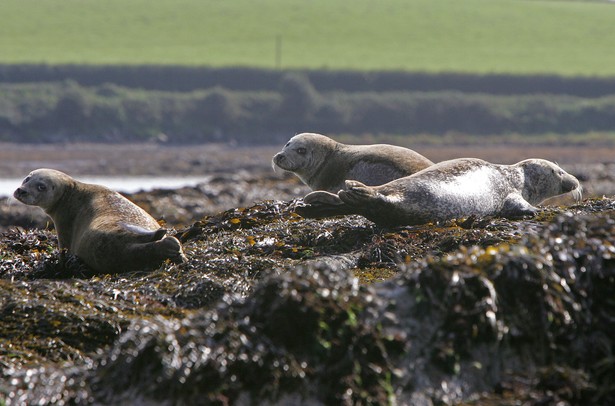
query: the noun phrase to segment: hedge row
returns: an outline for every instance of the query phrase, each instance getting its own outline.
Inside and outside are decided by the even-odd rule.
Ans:
[[[412,91],[432,92],[437,91],[458,91],[468,93],[480,93],[504,95],[517,94],[564,94],[582,97],[600,97],[615,93],[615,78],[567,77],[552,75],[506,75],[502,74],[484,75],[449,73],[434,74],[397,71],[378,71],[370,72],[318,70],[293,72],[304,76],[320,91],[369,92]],[[247,68],[229,68],[162,66],[33,65],[0,65],[0,83],[22,83],[72,80],[84,86],[97,86],[107,83],[113,83],[124,87],[183,92],[219,86],[230,90],[245,91],[274,91],[288,71]]]
[[[595,131],[613,131],[615,127],[615,96],[584,98],[570,96],[536,95],[503,96],[446,91],[436,92],[318,92],[304,76],[290,75],[282,79],[276,91],[266,92],[233,91],[219,87],[191,92],[170,92],[135,90],[108,84],[94,87],[85,87],[73,82],[0,85],[0,141],[33,142],[77,141],[137,141],[161,139],[184,143],[217,141],[264,142],[279,143],[292,134],[305,131],[358,134],[372,133],[402,134],[423,133],[440,134],[452,131],[469,134],[498,134],[579,133]]]

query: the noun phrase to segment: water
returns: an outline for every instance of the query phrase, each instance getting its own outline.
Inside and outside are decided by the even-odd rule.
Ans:
[[[163,189],[171,189],[195,185],[206,180],[206,177],[112,177],[98,176],[96,177],[79,177],[77,179],[83,182],[103,185],[111,189],[119,192],[132,193],[140,191],[147,191],[158,188]],[[23,178],[0,178],[0,196],[11,196],[16,188],[22,183]]]

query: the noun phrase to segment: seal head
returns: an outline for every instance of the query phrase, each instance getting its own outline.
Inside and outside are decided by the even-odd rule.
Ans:
[[[577,201],[581,200],[582,194],[582,187],[579,181],[573,176],[569,174],[556,164],[552,162],[542,159],[527,159],[514,165],[522,170],[524,180],[523,191],[523,198],[532,204],[538,204],[548,198],[570,192]]]
[[[24,179],[21,186],[16,189],[13,195],[16,199],[25,204],[41,207],[45,211],[51,210],[61,199],[67,187],[71,187],[74,180],[67,175],[59,171],[48,169],[40,169],[32,172]]]

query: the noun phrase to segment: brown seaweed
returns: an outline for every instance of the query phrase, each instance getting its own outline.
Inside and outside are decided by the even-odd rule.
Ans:
[[[516,221],[492,218],[459,220],[440,224],[386,229],[354,216],[325,220],[305,220],[293,214],[292,203],[267,201],[210,216],[175,234],[183,240],[189,260],[186,264],[165,264],[153,271],[113,275],[91,275],[76,258],[58,251],[54,235],[47,231],[13,229],[0,239],[0,365],[3,369],[0,396],[7,403],[163,403],[312,402],[327,404],[409,403],[542,404],[614,403],[615,338],[615,199],[591,199],[565,209],[547,208],[535,218]]]

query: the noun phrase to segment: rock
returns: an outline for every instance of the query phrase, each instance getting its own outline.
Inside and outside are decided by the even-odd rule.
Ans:
[[[320,404],[398,403],[403,404],[514,404],[519,401],[530,403],[607,404],[615,402],[613,350],[615,333],[615,261],[615,199],[590,199],[568,208],[546,208],[531,220],[469,219],[416,227],[380,228],[357,216],[323,220],[304,220],[293,213],[294,202],[264,201],[245,208],[231,208],[174,231],[183,241],[189,261],[182,265],[165,264],[155,271],[90,277],[77,259],[57,251],[55,237],[50,231],[11,230],[0,239],[0,329],[2,373],[1,395],[8,403],[153,403],[274,404],[286,401]]]

